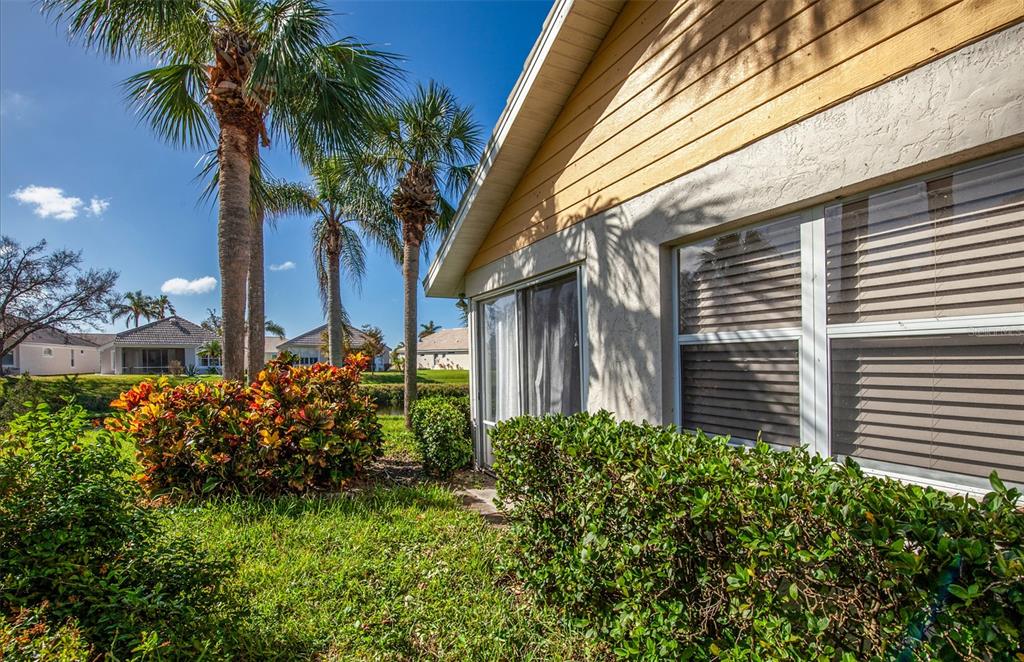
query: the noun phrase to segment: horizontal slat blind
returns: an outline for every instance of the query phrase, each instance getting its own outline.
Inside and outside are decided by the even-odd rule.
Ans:
[[[867,199],[826,208],[827,317],[830,324],[885,321],[999,313],[1024,312],[1024,155],[871,196]]]
[[[994,469],[1005,479],[1024,483],[1024,335],[1004,335],[837,339],[831,342],[832,384],[831,388],[832,454],[985,478]]]
[[[683,247],[680,251],[680,333],[691,334],[732,330],[798,327],[800,323],[800,219],[794,218],[734,233]]]
[[[799,400],[797,342],[793,341],[683,345],[681,349],[683,384],[683,427],[689,429],[700,429],[710,434],[731,435],[738,438],[754,440],[760,431],[765,441],[780,445],[792,446],[799,442]]]

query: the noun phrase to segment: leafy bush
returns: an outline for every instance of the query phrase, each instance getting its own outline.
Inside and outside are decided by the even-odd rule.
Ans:
[[[32,608],[22,608],[10,615],[0,614],[0,659],[23,660],[41,660],[49,662],[77,662],[93,659],[92,648],[84,638],[74,619],[68,619],[63,625],[54,625],[46,617],[47,604]]]
[[[372,403],[356,391],[366,358],[352,355],[343,368],[320,363],[309,366],[292,366],[283,361],[271,361],[250,386],[234,381],[192,382],[170,387],[164,381],[139,383],[111,404],[125,413],[107,419],[107,429],[128,433],[135,440],[144,472],[141,483],[153,494],[173,492],[186,496],[241,492],[254,493],[302,492],[313,489],[336,489],[342,481],[379,453],[383,439]]]
[[[492,433],[499,495],[507,511],[517,548],[510,568],[528,585],[569,610],[592,635],[609,642],[618,656],[653,659],[1009,659],[1020,647],[1024,610],[1024,513],[1018,509],[1020,494],[991,477],[993,491],[981,501],[864,475],[853,462],[841,466],[803,451],[775,452],[763,443],[750,450],[729,445],[726,440],[616,421],[606,412],[565,417],[521,418],[499,424]]]
[[[0,377],[0,433],[15,418],[33,409],[35,405],[42,401],[42,395],[38,383],[27,374],[16,377],[6,376]]]
[[[404,387],[402,383],[390,384],[372,384],[366,383],[359,386],[359,391],[370,398],[374,404],[381,408],[396,410],[404,408]],[[449,398],[468,397],[470,387],[466,384],[427,383],[418,385],[418,395],[420,399],[435,397],[445,397]]]
[[[26,620],[39,619],[35,610],[45,608],[48,618],[59,624],[72,619],[71,629],[79,629],[91,645],[124,657],[148,639],[183,657],[207,647],[200,634],[215,615],[224,614],[226,604],[219,588],[229,569],[224,559],[210,559],[191,537],[167,535],[159,513],[142,505],[142,490],[131,477],[138,469],[115,438],[105,431],[87,432],[87,416],[81,408],[73,405],[52,414],[45,404],[13,421],[7,434],[0,438],[0,591],[9,629],[18,645],[75,647],[75,633],[62,627],[48,636],[50,628],[40,621],[25,626]],[[33,633],[44,637],[33,643]]]
[[[473,451],[470,433],[470,424],[468,400],[433,397],[418,399],[412,407],[412,431],[426,472],[445,477],[465,465],[472,459]]]

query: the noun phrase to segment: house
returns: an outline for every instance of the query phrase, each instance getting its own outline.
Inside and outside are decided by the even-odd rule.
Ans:
[[[182,317],[172,316],[115,334],[99,348],[99,371],[105,374],[156,374],[176,372],[195,366],[199,372],[218,372],[220,367],[220,357],[200,357],[198,352],[202,346],[211,341],[219,341],[219,337],[213,332]]]
[[[447,236],[425,278],[428,297],[469,297],[473,404],[478,464],[492,462],[487,432],[497,421],[519,414],[607,409],[621,417],[729,435],[739,443],[762,437],[779,448],[801,444],[836,461],[851,456],[869,471],[952,490],[983,491],[993,469],[1008,483],[1024,484],[1024,73],[1024,4],[1018,0],[834,2],[608,2],[557,0],[515,86]]]
[[[279,353],[279,346],[287,340],[276,336],[265,336],[264,358],[265,362],[275,359]]]
[[[469,370],[471,365],[469,357],[469,336],[468,327],[449,329],[441,329],[418,340],[417,347],[417,369],[446,369]],[[398,354],[404,358],[404,347],[398,349]]]
[[[325,346],[327,325],[324,324],[295,337],[278,344],[276,348],[276,352],[287,351],[296,355],[301,365],[311,365],[318,362],[327,362],[329,357]],[[347,328],[349,350],[355,352],[361,351],[366,340],[365,333],[351,326]],[[372,370],[377,371],[387,370],[390,366],[390,347],[384,345],[383,351],[373,358]]]
[[[0,368],[3,374],[29,374],[38,376],[91,373],[99,372],[99,356],[97,344],[90,339],[91,334],[66,333],[54,327],[46,327],[32,333],[10,352],[2,357]]]

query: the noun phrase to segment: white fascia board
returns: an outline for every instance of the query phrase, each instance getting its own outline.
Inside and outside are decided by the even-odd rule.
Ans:
[[[453,297],[459,294],[434,291],[434,285],[444,262],[461,231],[467,215],[486,180],[493,165],[500,155],[501,150],[534,84],[551,49],[557,38],[575,0],[557,0],[545,20],[544,26],[528,57],[523,70],[510,95],[507,104],[500,117],[485,148],[480,162],[475,170],[472,180],[460,203],[453,225],[432,262],[425,280],[426,296]]]

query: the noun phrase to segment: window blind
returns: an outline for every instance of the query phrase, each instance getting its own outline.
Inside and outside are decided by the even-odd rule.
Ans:
[[[731,435],[740,439],[755,440],[761,431],[764,441],[779,445],[790,446],[799,444],[799,398],[797,341],[773,341],[767,342],[697,344],[681,346],[683,386],[683,424],[686,429],[700,429],[710,434]]]
[[[985,478],[995,468],[1003,479],[1024,483],[1024,335],[978,335],[837,339],[831,341],[831,425],[833,454]]]
[[[874,195],[864,200],[832,206],[825,209],[827,315],[829,324],[872,322],[982,314],[1024,312],[1024,156]]]
[[[796,327],[800,325],[800,242],[799,219],[790,219],[734,233],[683,247],[680,251],[680,333],[693,334],[730,330]]]

